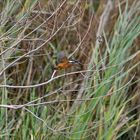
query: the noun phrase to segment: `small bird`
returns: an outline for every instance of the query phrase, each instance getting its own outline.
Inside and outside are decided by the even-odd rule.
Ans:
[[[81,66],[82,65],[79,61],[71,59],[68,59],[68,58],[65,53],[65,51],[64,53],[63,51],[59,53],[57,57],[57,64],[55,68],[53,69],[58,70],[65,69],[69,68],[73,66],[80,65]]]

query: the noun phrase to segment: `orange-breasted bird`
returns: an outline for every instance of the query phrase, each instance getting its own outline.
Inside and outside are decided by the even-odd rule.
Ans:
[[[80,65],[81,66],[82,65],[79,61],[71,59],[68,59],[68,58],[64,52],[60,52],[57,57],[57,64],[55,68],[57,70],[66,69],[76,65]]]

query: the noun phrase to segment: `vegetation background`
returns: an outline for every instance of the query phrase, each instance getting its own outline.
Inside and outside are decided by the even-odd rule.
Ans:
[[[140,71],[140,1],[138,0],[2,0],[0,3],[0,96],[0,139],[9,140],[68,140],[66,139],[75,140],[140,140]],[[82,68],[74,67],[64,70],[56,71],[52,68],[56,65],[57,56],[60,51],[65,51],[70,59],[74,58],[82,63]]]

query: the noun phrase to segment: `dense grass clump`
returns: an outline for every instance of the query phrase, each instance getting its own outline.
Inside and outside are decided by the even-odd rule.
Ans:
[[[140,55],[140,0],[125,0],[121,1],[117,0],[114,1],[110,0],[106,1],[100,0],[75,0],[29,0],[4,0],[0,2],[0,41],[0,102],[0,139],[25,140],[35,139],[36,140],[58,140],[56,139],[65,140],[69,139],[80,140],[124,140],[139,139],[139,133],[140,129],[139,122],[140,115],[139,110],[139,103],[140,75],[139,71]],[[79,64],[70,67],[66,69],[54,69],[58,63],[58,57],[61,52],[65,53],[69,60],[76,60]]]

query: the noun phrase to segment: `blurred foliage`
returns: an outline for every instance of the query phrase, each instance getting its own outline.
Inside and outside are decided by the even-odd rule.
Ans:
[[[1,102],[0,119],[0,139],[38,139],[42,140],[47,139],[67,139],[92,140],[96,139],[101,140],[124,139],[128,140],[133,139],[139,139],[139,96],[140,85],[139,80],[140,76],[139,72],[140,50],[139,46],[140,42],[140,19],[139,14],[140,4],[139,0],[110,1],[96,0],[30,0],[4,0],[0,2],[0,11],[1,15],[0,22],[0,85]],[[74,66],[68,69],[57,71],[53,69],[56,65],[58,55],[61,51],[65,51],[68,58],[77,60],[82,63],[82,67]],[[4,108],[3,105],[10,105]],[[13,106],[15,105],[24,105],[22,106]]]

